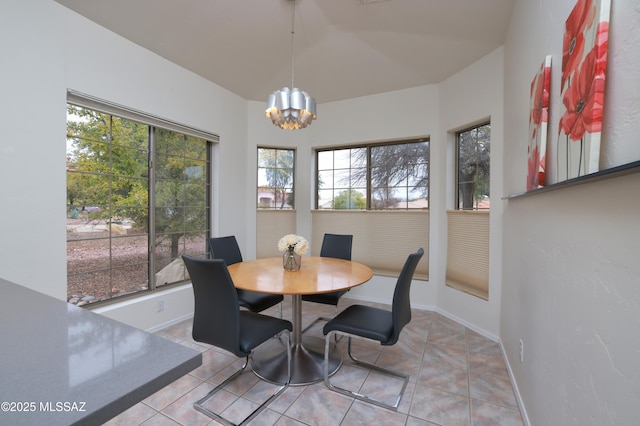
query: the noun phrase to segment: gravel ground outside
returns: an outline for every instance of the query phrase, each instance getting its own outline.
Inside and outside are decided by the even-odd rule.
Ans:
[[[79,306],[127,294],[148,288],[148,236],[133,228],[125,229],[120,225],[112,225],[110,238],[109,225],[103,222],[78,219],[67,219],[67,287],[68,301]],[[168,242],[156,248],[156,270],[159,271],[171,262],[170,248]],[[187,242],[186,249],[188,253],[202,253],[203,241]],[[111,274],[108,272],[111,264]]]

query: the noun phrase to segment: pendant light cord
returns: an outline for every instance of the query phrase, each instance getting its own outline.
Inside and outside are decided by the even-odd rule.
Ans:
[[[306,92],[294,87],[295,83],[294,79],[295,73],[295,45],[294,41],[295,25],[295,0],[288,0],[292,2],[291,9],[291,89],[285,87],[270,94],[267,100],[266,117],[271,119],[274,125],[283,129],[288,129],[292,130],[305,128],[314,120],[317,118],[315,99]]]
[[[294,35],[295,13],[295,4],[296,0],[289,0],[292,2],[292,6],[291,31],[291,89],[295,88],[294,87]]]

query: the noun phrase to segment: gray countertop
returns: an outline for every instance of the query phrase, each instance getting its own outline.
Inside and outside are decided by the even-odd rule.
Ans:
[[[0,279],[0,421],[0,425],[39,425],[100,424],[130,407],[202,364],[202,357],[200,352],[10,282]]]

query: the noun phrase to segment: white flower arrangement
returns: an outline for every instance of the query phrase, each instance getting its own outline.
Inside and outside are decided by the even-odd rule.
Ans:
[[[280,252],[288,251],[292,251],[299,255],[305,254],[308,248],[308,243],[306,239],[300,236],[293,234],[288,234],[281,238],[278,243],[278,248]]]

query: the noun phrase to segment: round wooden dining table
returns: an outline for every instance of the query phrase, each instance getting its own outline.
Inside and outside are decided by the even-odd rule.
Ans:
[[[245,290],[274,294],[292,295],[292,317],[293,331],[291,340],[292,360],[291,385],[304,385],[322,381],[325,375],[323,370],[325,341],[317,337],[302,335],[302,295],[323,293],[349,289],[369,281],[373,275],[372,270],[367,266],[357,262],[325,257],[303,256],[300,271],[284,271],[282,257],[264,258],[236,263],[227,267],[236,287]],[[287,377],[287,357],[286,348],[279,339],[273,339],[254,350],[251,360],[252,369],[260,378],[275,383],[284,383]],[[335,373],[342,364],[342,357],[336,345],[331,345],[329,357],[329,375]]]

